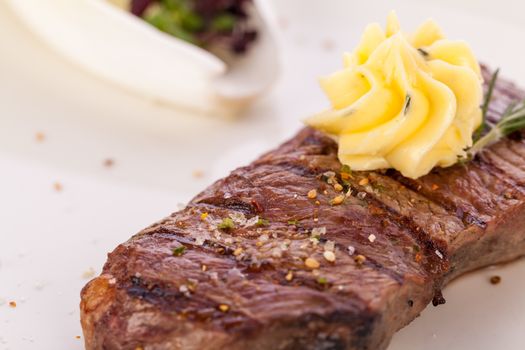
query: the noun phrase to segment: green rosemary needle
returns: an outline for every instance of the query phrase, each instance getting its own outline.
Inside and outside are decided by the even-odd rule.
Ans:
[[[483,133],[488,126],[487,119],[488,108],[492,97],[496,81],[498,77],[499,71],[499,67],[493,74],[489,83],[488,89],[484,99],[484,101],[481,107],[482,111],[482,121],[480,125],[474,133],[473,137],[474,143],[481,138]]]

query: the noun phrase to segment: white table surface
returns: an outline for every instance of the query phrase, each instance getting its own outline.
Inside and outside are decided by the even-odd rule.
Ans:
[[[525,67],[522,63],[525,3],[515,1],[415,1],[352,1],[274,0],[281,27],[283,46],[283,75],[272,92],[257,103],[244,119],[232,122],[189,115],[130,94],[84,72],[52,51],[16,20],[0,0],[0,349],[83,349],[78,308],[80,291],[92,269],[99,273],[109,251],[145,226],[175,210],[208,184],[291,136],[301,126],[300,119],[323,108],[327,104],[316,83],[316,77],[340,67],[341,52],[354,47],[365,24],[371,21],[383,21],[391,8],[397,9],[404,28],[408,31],[428,16],[433,16],[451,37],[467,39],[483,61],[503,68],[503,74],[525,84]],[[482,270],[459,279],[443,291],[448,303],[437,308],[430,307],[415,321],[394,338],[390,350],[443,349],[525,349],[525,301],[523,297],[525,261],[521,260],[503,267]],[[488,283],[489,276],[502,275],[502,283],[496,287]],[[102,165],[108,157],[115,161],[112,167]],[[42,143],[35,140],[38,132],[46,136]],[[193,171],[202,171],[204,176],[195,178]],[[54,190],[54,183],[61,183],[62,191]],[[17,301],[17,308],[8,307],[9,301]]]

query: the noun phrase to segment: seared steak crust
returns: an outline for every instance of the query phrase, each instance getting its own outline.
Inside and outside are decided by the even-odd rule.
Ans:
[[[87,349],[200,349],[283,349],[335,350],[340,349],[385,349],[393,333],[410,322],[433,300],[436,305],[444,301],[439,290],[450,280],[465,272],[491,264],[512,260],[525,254],[525,142],[519,133],[494,145],[470,162],[439,170],[417,180],[406,179],[394,171],[341,173],[336,144],[328,137],[306,127],[288,142],[214,184],[192,200],[186,208],[147,228],[111,252],[102,274],[82,290],[81,315]],[[524,93],[508,82],[500,81],[497,85],[489,117],[495,121],[510,102],[525,97]],[[333,199],[346,193],[341,204]]]

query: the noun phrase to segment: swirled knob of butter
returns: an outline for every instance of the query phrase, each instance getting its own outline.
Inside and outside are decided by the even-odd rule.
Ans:
[[[397,169],[406,177],[417,178],[430,172],[435,166],[446,167],[456,163],[459,157],[465,156],[465,150],[472,145],[472,134],[481,123],[482,81],[479,64],[466,42],[447,40],[436,23],[430,20],[424,23],[411,35],[402,33],[395,12],[388,16],[386,30],[382,29],[378,24],[371,24],[366,29],[360,43],[353,53],[344,55],[344,69],[321,79],[321,86],[331,102],[331,108],[306,120],[307,124],[331,135],[338,141],[339,147],[338,155],[341,162],[355,170],[373,170],[389,168]]]

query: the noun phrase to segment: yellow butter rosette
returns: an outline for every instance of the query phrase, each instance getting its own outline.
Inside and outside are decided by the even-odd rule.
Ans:
[[[332,104],[330,109],[307,119],[306,123],[333,136],[338,141],[340,162],[355,170],[374,170],[388,168],[398,169],[405,177],[417,178],[428,173],[436,166],[447,167],[457,162],[459,157],[465,156],[465,150],[472,145],[472,135],[482,120],[481,104],[483,96],[480,67],[468,44],[462,41],[453,41],[446,39],[438,25],[432,20],[427,21],[410,36],[401,32],[398,20],[394,12],[388,16],[386,30],[382,29],[378,24],[372,24],[367,27],[358,46],[353,53],[345,55],[343,70],[321,79],[321,86]]]

